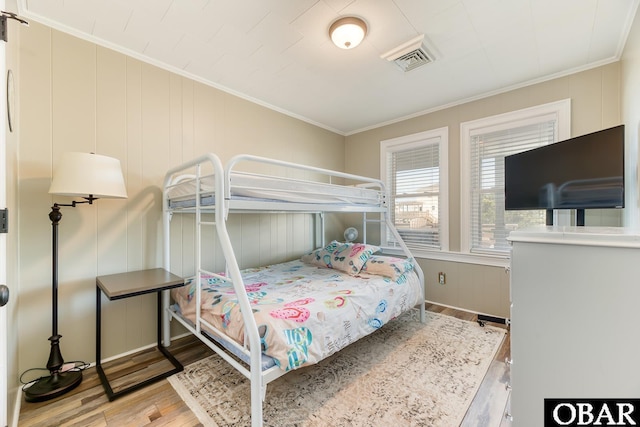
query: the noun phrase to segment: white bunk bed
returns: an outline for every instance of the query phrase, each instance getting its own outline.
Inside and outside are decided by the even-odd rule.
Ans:
[[[335,212],[361,213],[364,245],[367,237],[366,228],[369,223],[388,229],[397,241],[405,263],[410,265],[406,275],[413,282],[416,303],[390,310],[392,316],[399,311],[418,307],[423,323],[425,318],[423,273],[392,223],[387,210],[384,186],[380,180],[250,155],[240,155],[232,158],[224,169],[220,159],[210,152],[166,172],[163,191],[164,267],[171,271],[171,219],[176,214],[190,214],[195,216],[195,272],[187,281],[193,292],[194,308],[191,318],[173,305],[168,290],[164,295],[164,346],[170,345],[169,320],[176,319],[248,379],[251,385],[251,421],[253,427],[262,426],[262,408],[267,384],[286,373],[291,367],[263,354],[264,338],[259,330],[255,301],[245,283],[247,272],[240,270],[227,227],[227,220],[229,212],[291,212],[317,214],[321,248],[326,246],[324,228],[324,213]],[[202,308],[203,277],[207,277],[210,282],[222,283],[233,296],[241,324],[240,336],[231,336],[226,329],[213,321],[220,315],[208,316]],[[215,239],[223,254],[226,265],[224,273],[209,271],[203,265],[203,231],[205,227],[215,227]],[[378,279],[367,274],[364,267],[361,275],[372,283],[376,280],[390,282],[388,277]],[[320,248],[313,254],[305,255],[308,262],[317,254],[316,265],[322,264]],[[269,173],[250,173],[238,170],[247,167]],[[265,277],[275,268],[260,270],[261,277]],[[285,269],[308,268],[295,265],[283,264]],[[311,266],[319,275],[328,269]],[[206,221],[207,215],[213,214],[214,221]],[[339,349],[331,348],[323,357]],[[275,270],[284,268],[276,265]],[[346,186],[345,181],[353,183]]]

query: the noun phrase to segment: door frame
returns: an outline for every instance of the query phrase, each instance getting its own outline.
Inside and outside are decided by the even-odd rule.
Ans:
[[[8,421],[8,332],[7,315],[8,307],[0,307],[0,426],[8,426]],[[0,84],[0,116],[3,118],[0,121],[0,176],[3,180],[3,183],[0,187],[0,208],[7,208],[7,161],[6,157],[7,149],[7,123],[6,121],[7,103],[3,101],[7,99],[7,84]],[[7,233],[0,233],[0,284],[8,285],[7,280]],[[0,42],[0,76],[4,76],[0,81],[4,82],[7,73],[6,54],[6,42]],[[0,0],[0,10],[5,10],[5,0]]]

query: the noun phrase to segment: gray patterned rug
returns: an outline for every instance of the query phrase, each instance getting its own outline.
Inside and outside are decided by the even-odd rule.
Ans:
[[[263,412],[265,426],[442,426],[459,426],[503,339],[506,331],[491,326],[481,327],[478,324],[427,311],[427,322],[422,325],[413,313],[392,321],[376,332],[354,343],[316,365],[290,372],[268,385]],[[214,355],[185,367],[185,371],[168,378],[173,386],[205,426],[250,426],[250,392],[249,381],[218,356]]]

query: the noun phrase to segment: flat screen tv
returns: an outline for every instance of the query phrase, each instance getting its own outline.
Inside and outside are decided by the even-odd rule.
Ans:
[[[505,206],[506,210],[561,209],[624,208],[624,124],[615,127],[584,135],[505,157]]]

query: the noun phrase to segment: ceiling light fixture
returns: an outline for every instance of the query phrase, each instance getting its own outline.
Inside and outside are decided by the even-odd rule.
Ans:
[[[345,49],[352,49],[359,45],[364,38],[367,32],[367,25],[362,19],[355,17],[343,17],[333,22],[329,29],[329,35],[335,45],[340,48]]]

